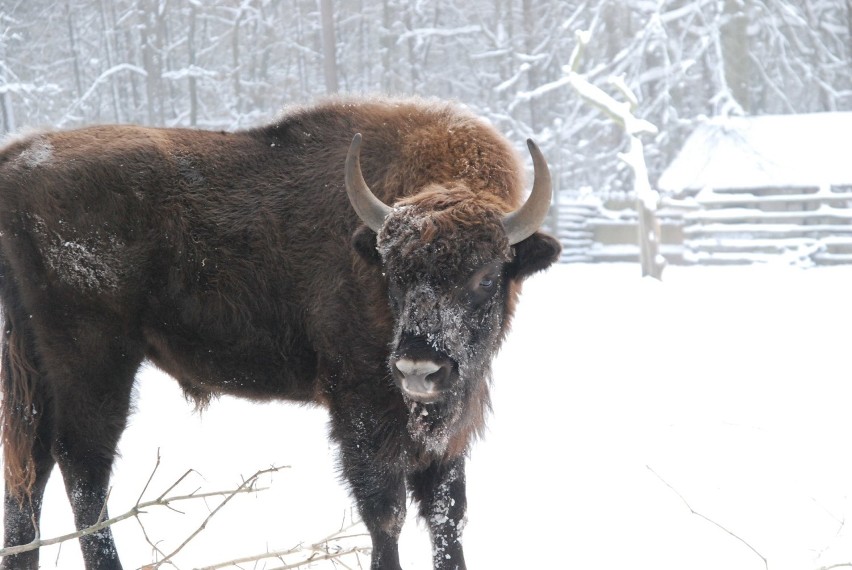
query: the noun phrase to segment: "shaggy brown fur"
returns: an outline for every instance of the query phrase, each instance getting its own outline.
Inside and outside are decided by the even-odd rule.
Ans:
[[[8,317],[4,333],[7,339],[2,362],[3,399],[2,416],[2,428],[6,479],[15,494],[19,494],[23,490],[31,490],[36,480],[34,460],[31,454],[21,454],[19,450],[31,448],[36,436],[37,419],[34,412],[44,408],[40,393],[37,389],[36,366],[29,360],[33,353],[24,346],[25,340]]]
[[[555,240],[538,233],[509,248],[499,218],[520,205],[522,189],[520,164],[507,142],[490,127],[452,104],[414,100],[341,99],[288,111],[270,126],[233,133],[107,125],[29,136],[0,150],[0,297],[4,312],[2,417],[5,469],[5,545],[20,544],[34,539],[45,481],[56,462],[62,471],[78,528],[92,524],[102,515],[116,444],[126,423],[135,373],[145,358],[172,375],[201,407],[219,394],[320,403],[329,409],[333,437],[340,446],[342,469],[373,539],[373,568],[399,568],[396,542],[404,516],[406,488],[415,496],[433,534],[435,567],[465,567],[460,540],[464,511],[464,454],[472,437],[481,430],[487,409],[490,361],[506,331],[522,278],[553,263],[560,250]],[[369,186],[387,204],[398,204],[378,236],[360,223],[344,191],[343,163],[354,132],[363,133],[362,169]],[[408,400],[394,384],[389,363],[396,357],[438,358],[452,369],[443,401],[425,404]],[[87,568],[121,568],[109,530],[80,539]],[[37,551],[3,559],[3,568],[37,568]]]

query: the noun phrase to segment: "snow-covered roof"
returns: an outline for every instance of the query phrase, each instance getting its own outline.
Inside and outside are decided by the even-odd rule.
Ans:
[[[743,117],[717,117],[702,124],[690,135],[680,153],[658,180],[658,188],[668,191],[699,190],[704,188],[723,189],[744,189],[778,187],[796,187],[852,184],[852,112],[838,112],[792,115],[774,115]]]

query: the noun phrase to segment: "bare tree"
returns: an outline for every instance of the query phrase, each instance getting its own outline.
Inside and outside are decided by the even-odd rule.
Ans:
[[[323,67],[326,89],[327,93],[337,93],[339,89],[338,81],[336,51],[336,46],[332,0],[320,0],[320,8],[322,20],[323,54]]]
[[[269,118],[285,102],[304,101],[337,90],[450,97],[462,100],[518,142],[533,135],[554,165],[555,185],[566,193],[586,188],[607,197],[631,192],[631,171],[615,157],[628,145],[619,128],[586,105],[569,90],[553,86],[564,80],[576,29],[591,29],[596,39],[583,56],[589,80],[619,75],[642,103],[637,112],[661,131],[644,145],[651,182],[671,160],[698,117],[743,109],[753,113],[786,113],[852,109],[852,78],[847,69],[852,56],[852,4],[831,1],[664,0],[660,2],[585,0],[539,3],[522,0],[437,0],[433,2],[342,0],[233,0],[213,5],[192,0],[60,0],[36,2],[9,0],[0,18],[0,111],[4,131],[31,125],[73,125],[107,120],[224,128],[242,127]]]

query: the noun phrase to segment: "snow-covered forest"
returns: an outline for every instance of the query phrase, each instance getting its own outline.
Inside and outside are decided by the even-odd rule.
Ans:
[[[621,76],[638,98],[637,115],[656,125],[660,133],[645,142],[652,182],[671,160],[699,117],[733,113],[790,113],[852,109],[852,1],[822,0],[565,0],[542,2],[531,0],[229,0],[215,3],[195,0],[6,0],[0,4],[0,131],[109,122],[213,128],[242,128],[271,120],[283,105],[308,102],[332,92],[412,94],[458,99],[490,119],[517,144],[529,135],[539,140],[557,176],[557,189],[571,191],[586,187],[602,194],[629,186],[629,169],[616,158],[626,143],[623,131],[573,92],[566,82],[577,30],[590,30],[592,39],[572,70],[614,94],[609,78]]]

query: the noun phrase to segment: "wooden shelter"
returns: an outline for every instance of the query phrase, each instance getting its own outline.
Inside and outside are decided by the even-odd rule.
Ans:
[[[701,263],[742,263],[782,258],[815,263],[852,263],[852,112],[813,114],[714,118],[700,125],[688,139],[680,153],[659,179],[658,188],[675,196],[693,200],[698,206],[684,214],[684,261]]]

